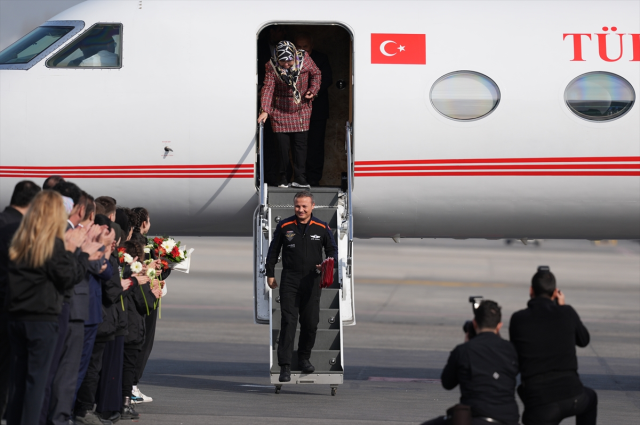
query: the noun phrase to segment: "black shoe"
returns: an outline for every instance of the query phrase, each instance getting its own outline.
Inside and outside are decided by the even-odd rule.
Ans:
[[[113,423],[108,420],[106,421],[100,417],[93,411],[85,411],[83,416],[76,415],[75,419],[75,423],[79,425],[79,424],[86,425],[110,425]]]
[[[130,397],[124,397],[123,403],[123,407],[121,413],[121,419],[139,419],[140,415],[136,412],[132,406]]]
[[[302,359],[300,360],[299,361],[299,365],[303,373],[308,373],[306,374],[312,373],[315,371],[315,367],[312,365],[308,359]]]
[[[290,366],[288,365],[285,365],[281,366],[281,369],[279,377],[279,382],[287,382],[291,381],[291,377]]]
[[[119,412],[103,412],[101,416],[103,420],[107,420],[112,422],[114,424],[118,422],[120,420],[121,416]]]

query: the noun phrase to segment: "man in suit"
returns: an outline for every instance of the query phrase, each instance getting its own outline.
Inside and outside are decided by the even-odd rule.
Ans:
[[[332,70],[327,55],[314,49],[312,37],[306,33],[299,33],[295,39],[295,44],[298,49],[305,50],[317,65],[321,72],[321,83],[319,92],[313,102],[313,106],[308,136],[306,170],[307,180],[311,186],[318,186],[323,174],[325,151],[325,144],[326,124],[329,117],[329,104],[328,89],[332,83]]]
[[[3,417],[8,397],[8,380],[10,373],[10,347],[7,330],[7,313],[5,304],[8,281],[8,266],[9,262],[8,251],[11,241],[22,219],[34,197],[42,189],[32,181],[21,181],[15,187],[11,198],[10,203],[0,215],[0,418]]]
[[[26,214],[29,205],[33,199],[41,189],[38,185],[31,181],[25,180],[16,184],[10,201],[10,205],[5,208],[3,212],[0,213],[0,228],[7,224],[13,223],[21,221],[24,214]]]

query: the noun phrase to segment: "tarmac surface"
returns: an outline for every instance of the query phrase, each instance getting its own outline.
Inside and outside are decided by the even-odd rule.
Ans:
[[[575,307],[591,334],[590,346],[578,350],[579,370],[583,383],[599,393],[599,424],[637,424],[640,416],[640,244],[633,240],[599,245],[588,241],[543,241],[540,247],[517,242],[507,246],[504,241],[404,240],[395,245],[392,240],[355,240],[356,326],[344,328],[345,381],[333,398],[328,385],[288,385],[277,396],[269,382],[269,326],[253,324],[252,295],[252,240],[245,238],[178,238],[194,249],[190,275],[174,272],[168,281],[168,295],[163,299],[154,348],[139,388],[154,401],[137,405],[141,424],[417,424],[442,414],[458,400],[460,390],[444,391],[438,378],[452,348],[463,342],[462,323],[473,316],[467,297],[478,294],[503,305],[503,337],[507,338],[510,314],[527,306],[529,282],[538,265],[550,265],[569,304]],[[575,423],[573,417],[562,424]]]

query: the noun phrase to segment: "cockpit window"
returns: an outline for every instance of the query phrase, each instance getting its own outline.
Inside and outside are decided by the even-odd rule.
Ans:
[[[25,64],[29,62],[57,41],[70,32],[76,27],[73,26],[42,26],[37,28],[10,46],[0,53],[0,64],[4,65],[21,64]]]
[[[47,67],[64,68],[121,68],[122,46],[122,24],[101,24],[95,25],[88,30],[77,40],[47,61]]]

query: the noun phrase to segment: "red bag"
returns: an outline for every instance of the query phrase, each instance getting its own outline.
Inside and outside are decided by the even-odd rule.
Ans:
[[[320,288],[327,288],[333,284],[334,272],[334,258],[330,257],[322,261],[321,268],[321,273],[322,277],[321,279]]]

